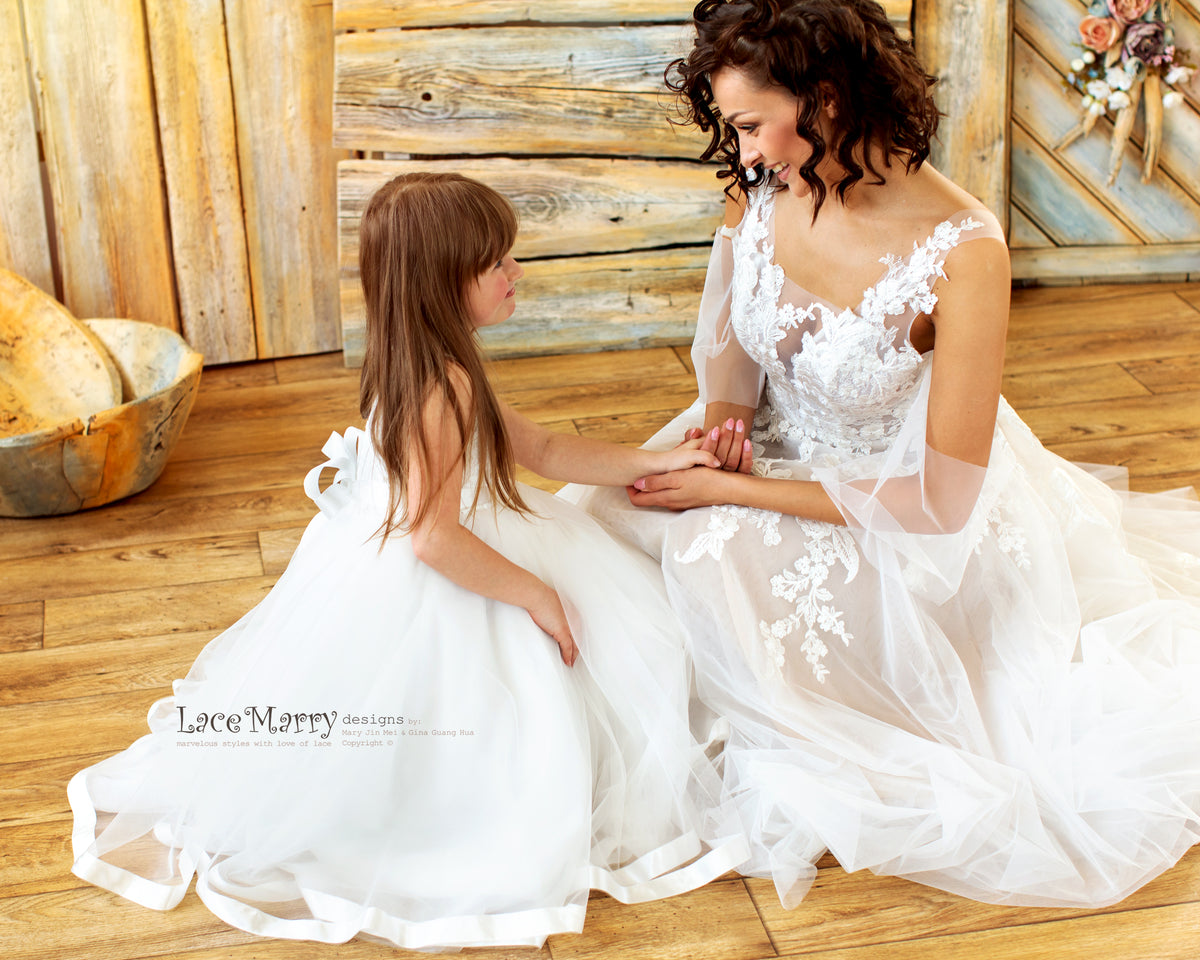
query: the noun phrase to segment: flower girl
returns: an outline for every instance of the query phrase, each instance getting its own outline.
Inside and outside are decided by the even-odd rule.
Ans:
[[[149,713],[150,732],[123,752],[78,773],[69,785],[76,875],[148,907],[167,910],[179,903],[195,875],[197,893],[215,915],[234,926],[264,936],[342,942],[359,935],[414,949],[541,943],[548,934],[581,930],[590,888],[628,903],[667,896],[701,885],[740,863],[746,847],[712,812],[713,772],[687,727],[688,682],[680,633],[653,560],[612,540],[595,521],[565,502],[514,482],[514,461],[554,479],[623,486],[646,474],[717,462],[696,443],[668,453],[651,453],[547,432],[499,401],[485,376],[475,330],[508,318],[521,269],[509,254],[518,225],[512,207],[489,187],[455,174],[410,174],[386,183],[371,200],[362,219],[360,264],[369,328],[360,404],[368,426],[332,435],[304,486],[319,508],[279,583],[261,603],[205,647],[190,671]],[[323,493],[317,481],[326,467],[337,473]]]

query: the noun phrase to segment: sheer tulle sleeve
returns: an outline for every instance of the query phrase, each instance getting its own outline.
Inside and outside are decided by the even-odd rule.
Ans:
[[[723,226],[716,233],[700,307],[696,333],[691,354],[696,373],[700,399],[704,403],[727,402],[757,408],[765,374],[756,362],[746,355],[733,331],[731,321],[732,285],[734,266],[733,238],[737,231]]]
[[[957,591],[966,565],[986,524],[990,503],[988,491],[998,489],[994,468],[985,468],[938,452],[925,442],[932,365],[927,363],[918,395],[906,414],[892,444],[881,453],[843,460],[835,466],[814,467],[812,476],[830,496],[850,527],[860,530],[857,540],[872,564],[899,576],[912,588],[941,603]]]

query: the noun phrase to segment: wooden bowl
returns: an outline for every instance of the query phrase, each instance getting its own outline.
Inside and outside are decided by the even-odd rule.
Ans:
[[[16,436],[0,436],[0,516],[27,517],[63,514],[99,506],[139,492],[151,484],[161,473],[181,433],[197,392],[203,358],[174,332],[150,323],[119,319],[82,320],[82,326],[106,351],[120,382],[120,402],[61,423],[43,426]]]

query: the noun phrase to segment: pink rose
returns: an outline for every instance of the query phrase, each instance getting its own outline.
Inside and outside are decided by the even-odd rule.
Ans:
[[[1124,52],[1126,57],[1138,59],[1150,66],[1159,66],[1172,60],[1175,50],[1172,40],[1172,36],[1168,34],[1163,24],[1157,23],[1134,23],[1129,26],[1125,34]]]
[[[1107,0],[1107,6],[1113,17],[1122,24],[1130,24],[1135,22],[1143,16],[1152,4],[1153,0]]]
[[[1124,29],[1123,25],[1114,19],[1088,16],[1081,21],[1079,28],[1083,44],[1087,47],[1097,52],[1105,52],[1119,41]]]

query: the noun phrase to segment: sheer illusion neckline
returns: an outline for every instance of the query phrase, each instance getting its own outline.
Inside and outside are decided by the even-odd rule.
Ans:
[[[900,257],[890,252],[878,260],[883,266],[877,279],[863,290],[856,303],[851,306],[839,306],[829,299],[819,295],[789,277],[775,258],[776,219],[775,212],[775,196],[772,192],[767,198],[765,213],[768,227],[768,242],[771,248],[770,266],[782,276],[784,286],[801,295],[791,301],[799,305],[805,297],[840,316],[846,313],[859,314],[861,308],[875,290],[883,283],[896,267],[904,264],[916,254],[930,246],[940,228],[948,225],[953,227],[956,221],[969,217],[972,212],[968,207],[959,210],[935,224],[923,241],[915,242],[912,250]]]

